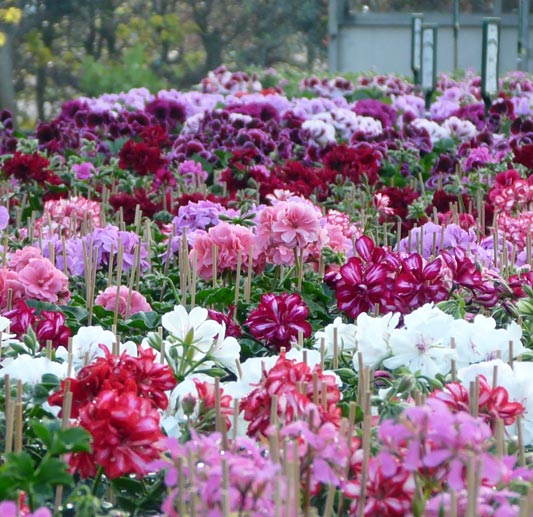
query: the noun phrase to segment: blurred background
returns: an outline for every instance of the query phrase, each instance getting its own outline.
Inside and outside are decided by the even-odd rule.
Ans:
[[[60,102],[78,95],[94,96],[107,92],[119,92],[135,87],[146,87],[153,92],[163,88],[188,88],[197,83],[210,71],[223,63],[235,69],[252,67],[265,68],[282,64],[308,70],[315,70],[325,66],[327,54],[327,0],[29,0],[0,0],[0,108],[14,108],[16,100],[20,117],[26,118],[26,123],[49,117]]]
[[[154,91],[164,88],[184,89],[196,84],[209,72],[223,63],[234,70],[264,69],[270,67],[285,70],[297,69],[308,73],[328,70],[328,0],[5,0],[0,0],[0,108],[18,109],[18,117],[22,125],[33,125],[36,120],[50,117],[64,100],[80,95],[93,96],[142,86]],[[368,13],[428,11],[451,13],[453,0],[341,0],[341,9],[347,16]],[[461,12],[492,14],[516,12],[519,0],[461,0]]]

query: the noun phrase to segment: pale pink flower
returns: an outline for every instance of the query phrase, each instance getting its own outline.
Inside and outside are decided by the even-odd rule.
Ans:
[[[27,247],[17,250],[12,254],[9,255],[8,267],[16,272],[20,271],[28,264],[31,259],[35,258],[42,259],[42,254],[41,250],[35,247],[31,246],[27,246]]]
[[[282,202],[276,205],[276,218],[272,225],[272,238],[274,243],[284,245],[290,248],[298,247],[303,248],[317,241],[319,237],[320,227],[320,213],[318,213],[314,206],[306,203],[293,201],[294,202]]]
[[[46,258],[40,257],[29,259],[28,263],[19,271],[18,277],[24,286],[25,292],[27,298],[56,303],[66,302],[70,297],[70,292],[68,289],[68,279],[66,275],[60,271]]]
[[[228,270],[236,272],[239,252],[242,258],[242,267],[246,268],[248,264],[250,252],[255,242],[255,235],[251,229],[240,225],[236,225],[225,222],[221,222],[217,225],[210,228],[208,232],[200,230],[194,233],[194,243],[190,255],[191,263],[193,260],[193,254],[196,253],[197,269],[199,275],[206,280],[210,279],[212,275],[214,249],[215,245],[217,249],[217,271],[222,272]],[[261,258],[259,253],[254,250],[254,267],[259,267],[261,264]]]
[[[152,309],[150,305],[142,294],[135,290],[131,290],[131,295],[128,286],[120,286],[117,294],[117,287],[111,286],[104,291],[98,294],[95,300],[95,304],[102,306],[107,310],[112,311],[116,308],[118,313],[123,317],[130,316],[139,312],[150,312]],[[128,297],[130,297],[129,310],[128,309]]]
[[[43,216],[35,220],[35,227],[37,231],[41,230],[44,237],[48,238],[52,235],[65,235],[66,237],[80,234],[83,226],[87,227],[90,231],[95,228],[101,227],[100,213],[101,209],[99,202],[90,200],[80,196],[76,196],[66,199],[49,200],[44,203]]]

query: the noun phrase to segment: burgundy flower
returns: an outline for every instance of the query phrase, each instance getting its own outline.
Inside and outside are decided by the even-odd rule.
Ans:
[[[3,313],[3,316],[10,320],[10,331],[16,334],[17,338],[19,339],[28,332],[29,328],[33,327],[36,319],[35,313],[35,309],[27,306],[26,301],[20,300],[12,309]]]
[[[36,329],[36,335],[41,345],[45,345],[49,339],[52,343],[53,349],[61,346],[68,347],[68,339],[71,335],[71,330],[65,323],[65,316],[62,312],[56,311],[50,311],[42,310]]]
[[[12,158],[5,161],[3,169],[6,177],[13,177],[21,181],[35,180],[41,184],[45,182],[51,172],[48,168],[50,166],[50,162],[36,151],[32,154],[24,154],[18,150]]]
[[[425,265],[421,255],[414,253],[402,260],[402,267],[394,283],[394,291],[397,307],[400,312],[405,313],[412,312],[415,308],[420,307],[426,303],[436,303],[448,299],[451,286],[444,278],[441,259],[438,258]]]
[[[338,308],[350,317],[355,319],[361,312],[371,312],[377,308],[382,313],[395,309],[393,296],[394,280],[400,265],[399,259],[394,255],[383,248],[375,246],[372,240],[366,236],[362,236],[356,241],[355,246],[359,256],[350,258],[346,264],[341,267],[335,282],[335,289]]]
[[[310,323],[306,320],[310,314],[309,309],[298,294],[283,293],[279,295],[270,293],[262,295],[260,305],[251,312],[245,323],[249,328],[252,335],[256,338],[279,350],[283,347],[290,348],[292,342],[298,338],[298,332],[302,332],[304,338],[310,337],[312,329]]]
[[[372,185],[376,183],[379,179],[378,172],[381,166],[382,154],[371,145],[365,142],[361,142],[349,147],[345,143],[334,147],[324,155],[323,162],[326,167],[334,170],[341,174],[347,179],[351,180],[356,184],[360,184],[363,176],[366,176],[368,183]]]
[[[238,323],[234,320],[233,316],[235,311],[236,306],[229,306],[228,315],[221,312],[210,309],[208,309],[208,313],[209,319],[217,321],[219,323],[224,323],[226,330],[226,336],[231,337],[239,338],[242,334],[241,329]]]
[[[514,160],[515,162],[523,165],[529,169],[533,169],[533,144],[526,144],[515,148],[513,152],[514,154]]]
[[[136,142],[133,140],[128,140],[122,148],[119,154],[119,167],[124,170],[128,169],[132,169],[140,175],[144,176],[150,173],[154,173],[160,168],[165,167],[166,163],[165,159],[161,155],[161,150],[155,146],[150,146],[143,142]]]

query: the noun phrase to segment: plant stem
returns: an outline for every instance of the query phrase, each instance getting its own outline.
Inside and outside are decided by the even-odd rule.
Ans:
[[[99,486],[104,470],[102,466],[100,465],[97,472],[96,476],[94,480],[91,492],[92,496],[97,494],[97,490]]]

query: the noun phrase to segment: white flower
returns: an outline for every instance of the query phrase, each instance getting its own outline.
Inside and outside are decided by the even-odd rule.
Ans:
[[[455,116],[451,116],[442,123],[442,127],[449,132],[451,136],[455,137],[461,140],[467,140],[477,135],[477,130],[475,125],[471,122],[467,120],[463,120]]]
[[[357,318],[356,334],[357,352],[354,354],[353,361],[354,370],[358,371],[359,367],[358,352],[362,352],[363,363],[371,367],[375,367],[390,354],[389,340],[391,334],[398,324],[400,316],[400,313],[390,313],[380,317],[371,317],[365,313],[361,313]]]
[[[301,128],[308,136],[311,143],[313,143],[319,147],[325,146],[336,141],[335,130],[334,126],[324,121],[317,119],[310,120],[303,121]]]
[[[419,118],[412,121],[412,125],[418,128],[427,130],[433,143],[440,140],[445,139],[450,137],[449,130],[443,127],[436,122],[423,118]]]
[[[29,355],[23,354],[15,358],[8,358],[3,361],[0,376],[9,375],[11,380],[20,380],[24,383],[37,384],[41,382],[43,374],[52,374],[60,379],[64,379],[67,374],[67,364],[55,362],[45,357],[39,357],[35,358]]]
[[[315,333],[315,342],[314,347],[319,350],[321,349],[322,338],[323,339],[325,348],[324,357],[329,359],[333,357],[334,353],[334,342],[335,330],[336,328],[338,352],[340,355],[344,351],[350,351],[354,350],[356,346],[356,342],[355,338],[356,334],[356,326],[352,324],[347,324],[343,323],[341,318],[337,317],[332,324],[326,326],[323,331],[319,331]]]
[[[405,316],[405,328],[392,330],[389,342],[392,356],[383,362],[385,368],[394,369],[405,365],[412,373],[418,373],[431,378],[439,374],[447,374],[451,367],[451,360],[456,358],[456,351],[450,347],[451,338],[450,329],[454,318],[429,303]]]
[[[200,307],[194,307],[189,314],[183,306],[177,305],[172,312],[167,313],[162,316],[162,325],[181,345],[193,345],[199,352],[207,353],[212,344],[215,337],[220,331],[220,324],[213,320],[208,320],[208,313],[207,309]]]
[[[464,320],[458,320],[454,321],[452,329],[452,335],[455,339],[458,355],[457,361],[460,368],[471,364],[494,359],[499,355],[505,361],[509,361],[509,342],[513,341],[513,357],[516,357],[524,353],[526,349],[521,343],[522,333],[522,329],[516,322],[512,322],[506,329],[497,329],[495,320],[491,317],[487,317],[482,315],[477,315],[471,323]]]
[[[73,366],[77,370],[86,365],[91,363],[98,357],[104,357],[104,352],[99,345],[103,345],[111,352],[113,349],[113,344],[117,342],[117,338],[113,332],[104,329],[100,326],[88,326],[86,327],[81,327],[72,339]],[[68,352],[65,347],[61,346],[56,351],[56,357],[61,359],[66,362],[68,359]],[[128,351],[132,348],[128,346]],[[124,350],[122,346],[120,351]]]
[[[230,336],[226,337],[225,334],[225,324],[221,323],[219,332],[216,340],[209,352],[209,357],[232,372],[236,374],[237,370],[236,361],[239,357],[241,348],[239,343],[235,338]]]

